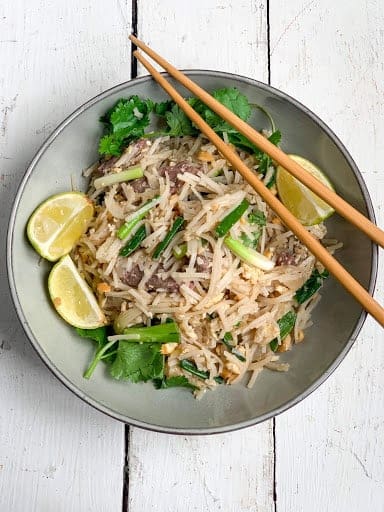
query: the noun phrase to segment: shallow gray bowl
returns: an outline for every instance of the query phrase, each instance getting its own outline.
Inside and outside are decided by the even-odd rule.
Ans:
[[[8,272],[13,299],[21,322],[32,344],[44,362],[61,381],[78,396],[99,410],[119,420],[141,427],[171,433],[203,434],[224,432],[249,426],[270,418],[297,403],[319,386],[339,364],[351,347],[365,319],[362,309],[333,279],[328,279],[322,291],[323,298],[313,316],[314,324],[306,333],[306,341],[282,356],[291,366],[289,373],[265,371],[259,376],[254,389],[250,390],[242,385],[220,387],[217,391],[208,393],[198,402],[187,390],[175,389],[156,391],[151,384],[132,384],[115,381],[108,377],[103,364],[99,365],[91,381],[83,379],[82,374],[93,352],[92,344],[79,338],[59,317],[52,308],[47,297],[47,275],[51,266],[47,261],[40,262],[38,256],[25,240],[25,227],[32,210],[50,195],[71,189],[71,175],[76,176],[79,186],[85,190],[86,184],[81,177],[81,171],[97,159],[97,143],[102,129],[98,118],[120,98],[133,94],[160,100],[165,99],[163,91],[147,76],[117,86],[92,99],[67,118],[51,135],[32,161],[19,188],[11,218],[8,236]],[[372,204],[360,173],[344,146],[324,123],[297,101],[266,85],[244,77],[209,71],[188,71],[188,75],[207,90],[235,86],[248,96],[252,102],[262,105],[271,113],[283,135],[282,149],[308,157],[328,174],[339,194],[364,214],[374,220]],[[343,241],[346,247],[337,254],[340,262],[372,293],[377,269],[377,252],[369,240],[335,214],[327,223],[330,237]],[[267,120],[258,112],[252,121],[257,128],[267,127]]]

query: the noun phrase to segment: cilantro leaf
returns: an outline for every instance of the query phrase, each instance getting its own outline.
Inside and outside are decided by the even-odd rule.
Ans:
[[[250,117],[251,111],[251,107],[249,103],[248,98],[237,89],[235,87],[231,88],[227,88],[219,89],[213,92],[213,97],[225,106],[243,120],[246,121]]]
[[[243,244],[247,247],[255,249],[257,248],[259,240],[261,234],[260,230],[252,233],[252,237],[248,236],[245,232],[240,235],[240,238]]]
[[[172,136],[178,136],[193,135],[197,133],[197,129],[193,126],[191,121],[181,109],[178,105],[174,104],[170,111],[165,112],[165,119],[167,124],[169,128],[168,134]]]
[[[246,96],[237,89],[235,88],[222,88],[212,92],[212,96],[218,101],[242,119],[246,121],[249,117],[251,113],[251,107]],[[207,106],[202,101],[192,97],[189,101],[190,104],[196,111],[210,126],[214,130],[219,133],[235,131],[233,127]]]
[[[258,210],[254,210],[249,213],[248,218],[248,222],[251,224],[256,224],[260,226],[265,226],[266,224],[266,219],[265,215],[262,211]]]
[[[281,141],[282,136],[280,131],[279,130],[275,130],[268,138],[268,140],[272,143],[277,146]]]
[[[265,175],[269,168],[272,164],[272,159],[265,153],[258,148],[255,152],[255,156],[258,161],[258,172]],[[281,131],[277,130],[271,134],[267,139],[275,145],[277,145],[281,142]]]
[[[113,134],[109,134],[111,135],[106,135],[101,138],[99,142],[99,146],[98,150],[101,155],[115,156],[119,156],[122,152],[123,144],[124,140],[117,137]]]
[[[153,102],[150,100],[142,100],[137,96],[132,96],[128,99],[121,99],[116,105],[110,114],[109,119],[113,133],[121,132],[125,135],[137,132],[144,133],[144,129],[149,123],[149,115],[153,107]]]
[[[99,120],[105,124],[106,135],[100,140],[99,147],[99,153],[101,154],[117,156],[121,154],[123,146],[133,140],[143,136],[145,129],[150,124],[150,114],[154,107],[154,104],[151,99],[141,100],[136,94],[126,99],[121,99]]]
[[[96,342],[99,350],[101,348],[107,343],[107,329],[104,325],[104,327],[101,327],[93,329],[86,329],[76,328],[76,332],[80,337],[90,339]]]
[[[240,234],[240,238],[245,246],[255,249],[257,248],[260,236],[261,236],[261,230],[260,228],[266,225],[266,219],[265,215],[262,211],[255,209],[250,212],[247,217],[248,221],[250,224],[259,226],[259,229],[257,231],[253,232],[251,236],[250,236],[245,233]]]
[[[153,379],[153,383],[156,389],[166,389],[174,387],[184,387],[189,389],[194,390],[198,389],[198,387],[189,382],[189,380],[184,376],[175,376],[170,378],[158,379]]]
[[[172,107],[174,103],[170,100],[168,100],[163,102],[157,103],[154,104],[154,110],[153,108],[154,113],[160,116],[164,116],[167,111],[171,110]]]
[[[296,291],[295,297],[298,303],[302,304],[305,302],[313,295],[318,291],[323,284],[324,280],[329,276],[329,272],[325,269],[321,274],[316,268],[312,273],[308,280],[305,282],[303,286]]]
[[[115,360],[110,366],[110,373],[112,377],[118,380],[129,380],[132,382],[145,382],[152,379],[163,379],[164,357],[160,352],[161,344],[155,343],[135,343],[128,341],[120,340],[119,343]]]
[[[99,352],[109,343],[107,338],[108,334],[108,327],[104,326],[99,328],[91,329],[86,329],[76,328],[76,332],[80,337],[90,339],[96,342],[97,345],[93,360],[97,359]],[[102,360],[107,363],[110,363],[113,359],[115,352],[113,347],[109,347],[103,351]]]
[[[267,154],[262,151],[250,141],[243,135],[238,132],[228,133],[228,138],[231,143],[237,147],[254,155],[258,161],[258,172],[264,175],[272,164],[272,160]],[[269,141],[275,145],[279,144],[281,140],[281,133],[278,129],[268,137]]]
[[[152,112],[165,120],[167,127],[165,131],[155,132],[159,134],[167,134],[171,136],[178,136],[197,135],[199,131],[177,104],[170,100],[156,103],[149,99],[140,99],[136,94],[128,98],[122,98],[99,119],[105,126],[105,133],[99,143],[99,153],[108,156],[119,156],[122,152],[124,147],[134,140],[144,136],[146,127],[150,124],[150,116]],[[259,164],[258,171],[265,175],[272,160],[245,137],[237,131],[201,101],[196,98],[189,98],[188,102],[220,136],[225,132],[230,142],[237,147],[255,155]],[[252,109],[247,97],[234,87],[218,89],[212,92],[213,97],[246,122],[250,118]],[[281,138],[280,132],[276,129],[269,138],[272,143],[277,145]],[[272,179],[268,186],[274,183]]]

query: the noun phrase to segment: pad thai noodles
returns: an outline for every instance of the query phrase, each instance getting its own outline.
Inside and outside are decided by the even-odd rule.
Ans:
[[[221,383],[232,384],[242,382],[251,388],[263,369],[288,371],[288,363],[279,361],[279,355],[304,339],[304,330],[311,325],[311,313],[320,298],[317,291],[325,275],[324,269],[257,194],[202,135],[195,136],[142,138],[129,144],[122,154],[104,159],[84,172],[90,179],[88,195],[96,204],[95,215],[88,230],[73,249],[71,256],[81,274],[93,290],[109,323],[114,326],[116,335],[108,338],[112,343],[116,337],[120,342],[136,340],[130,335],[131,329],[174,324],[179,337],[175,341],[164,339],[160,347],[163,364],[163,382],[182,377],[199,397],[208,389],[213,389]],[[321,223],[307,229],[332,252],[341,246],[334,240],[326,239],[326,227]],[[259,160],[248,152],[238,150],[243,162],[258,174]],[[139,168],[141,177],[126,182],[115,178],[122,172]],[[270,183],[274,168],[272,162],[270,168],[258,176],[276,193],[276,187]]]

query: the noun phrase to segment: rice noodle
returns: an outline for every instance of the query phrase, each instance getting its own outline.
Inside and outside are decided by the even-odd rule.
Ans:
[[[163,323],[170,315],[177,322],[181,333],[181,344],[167,357],[165,371],[167,376],[184,375],[199,388],[195,395],[200,398],[204,392],[217,386],[216,377],[222,374],[227,384],[236,384],[248,376],[247,386],[252,388],[263,368],[285,372],[289,365],[278,361],[279,355],[271,350],[269,342],[276,337],[281,344],[278,320],[291,309],[298,314],[292,334],[293,341],[300,341],[301,331],[311,324],[311,313],[321,297],[316,294],[299,307],[294,297],[296,291],[309,277],[317,264],[316,260],[291,232],[276,220],[276,216],[265,203],[204,137],[171,138],[167,136],[148,141],[137,141],[127,148],[121,157],[110,164],[110,172],[119,172],[134,162],[139,163],[144,172],[143,189],[137,192],[135,182],[121,183],[95,191],[93,181],[100,173],[98,164],[92,166],[83,173],[91,178],[89,196],[97,202],[96,214],[87,233],[81,237],[72,254],[77,267],[93,289],[105,314],[111,323],[121,311],[127,311],[129,317],[148,326],[155,316]],[[214,227],[245,198],[256,209],[264,213],[267,224],[259,228],[242,219],[230,229],[232,238],[251,237],[259,230],[258,249],[277,263],[271,271],[265,272],[240,261],[214,234]],[[126,259],[118,254],[124,243],[116,235],[118,228],[145,203],[159,195],[158,203],[134,228],[145,226],[146,236],[140,247]],[[151,259],[154,249],[170,229],[175,217],[184,216],[185,223],[158,260]],[[188,374],[179,364],[183,358],[192,361],[199,370],[208,372],[208,378],[203,380]],[[224,346],[221,340],[226,332],[230,332],[239,357]],[[320,224],[308,228],[312,235],[321,240],[327,235],[325,226]],[[257,161],[247,153],[239,151],[241,159],[257,173]],[[187,244],[187,255],[179,261],[174,258],[173,249],[181,244]],[[336,239],[324,239],[325,245],[331,253],[343,246]],[[172,177],[172,168],[182,162],[187,171]],[[213,161],[198,160],[201,150],[212,155]],[[101,294],[96,286],[101,282],[108,284],[110,291]],[[267,184],[275,173],[272,166],[262,179]],[[288,254],[287,264],[278,264],[278,259],[281,254]]]

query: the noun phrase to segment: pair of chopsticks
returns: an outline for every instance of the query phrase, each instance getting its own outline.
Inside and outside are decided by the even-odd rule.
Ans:
[[[212,142],[223,156],[243,177],[281,219],[284,225],[292,231],[295,235],[324,266],[362,306],[370,314],[384,327],[384,310],[362,286],[344,268],[306,229],[266,186],[260,181],[255,173],[245,165],[236,152],[219,137],[212,129],[194,110],[168,81],[145,58],[141,53],[135,50],[134,55],[158,83],[180,107],[205,136]],[[311,175],[281,150],[270,142],[262,135],[216,100],[207,92],[133,35],[129,36],[133,43],[156,62],[181,84],[263,151],[337,211],[341,215],[363,232],[377,244],[384,248],[384,232],[335,193]]]

